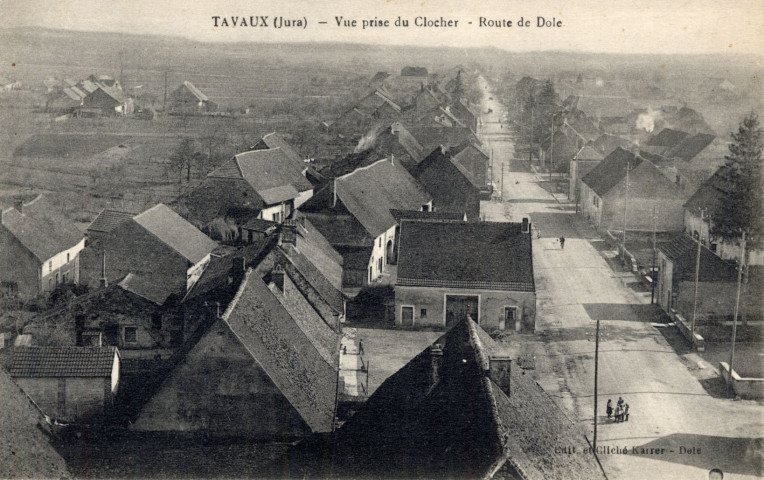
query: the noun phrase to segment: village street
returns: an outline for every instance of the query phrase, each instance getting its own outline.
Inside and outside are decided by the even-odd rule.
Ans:
[[[480,134],[486,151],[492,154],[492,175],[495,188],[504,200],[481,203],[481,213],[486,221],[518,221],[528,215],[540,235],[533,243],[534,272],[537,292],[536,334],[511,336],[509,341],[515,353],[535,356],[534,375],[539,383],[564,409],[572,420],[586,429],[588,438],[593,439],[595,321],[601,320],[599,367],[597,443],[603,465],[610,478],[706,478],[709,469],[717,467],[725,471],[725,478],[756,478],[761,469],[761,451],[751,439],[761,435],[764,408],[752,401],[736,401],[712,396],[703,384],[713,384],[717,379],[714,367],[686,349],[679,352],[668,342],[677,335],[672,327],[657,327],[652,323],[659,317],[650,302],[650,292],[638,286],[637,278],[606,260],[616,256],[588,223],[575,214],[575,208],[563,193],[552,194],[547,175],[536,174],[526,159],[515,159],[509,124],[499,122],[506,110],[486,92],[482,113],[493,110],[490,115],[483,115]],[[629,423],[616,424],[606,418],[605,407],[608,398],[615,403],[620,395],[631,406]],[[646,454],[633,453],[632,447],[665,448]],[[628,449],[628,454],[614,453],[615,446]],[[560,248],[559,236],[566,238],[564,250]],[[612,447],[609,454],[600,449]]]

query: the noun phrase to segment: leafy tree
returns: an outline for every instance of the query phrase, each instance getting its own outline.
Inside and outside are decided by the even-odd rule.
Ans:
[[[461,74],[461,70],[458,70],[455,80],[455,85],[452,93],[455,100],[458,101],[465,93],[465,89],[463,81]]]
[[[751,113],[742,121],[737,132],[731,134],[733,142],[729,146],[730,153],[725,156],[726,164],[721,172],[727,187],[723,192],[720,208],[713,213],[711,234],[726,240],[735,240],[741,237],[741,233],[745,230],[747,243],[753,250],[762,248],[764,229],[764,222],[762,218],[762,131],[757,114]]]

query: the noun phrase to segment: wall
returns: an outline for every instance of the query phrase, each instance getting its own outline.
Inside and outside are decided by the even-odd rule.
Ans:
[[[301,225],[298,221],[298,233],[295,248],[311,262],[336,289],[341,290],[342,286],[342,257],[320,233],[312,224],[306,220],[305,225]]]
[[[682,231],[684,214],[683,201],[673,184],[654,167],[644,160],[638,167],[631,171],[629,182],[630,187],[627,197],[625,186],[625,179],[620,182],[605,195],[601,202],[602,214],[600,225],[600,229],[615,230],[623,230],[624,202],[627,198],[627,230],[644,231],[653,231],[653,207],[657,212],[655,225],[656,231]]]
[[[602,201],[593,190],[583,183],[581,185],[581,211],[583,216],[592,223],[593,223],[598,230],[600,230],[600,226],[603,206]],[[597,205],[593,204],[595,198],[599,199]]]
[[[573,160],[570,164],[570,182],[571,188],[569,188],[568,197],[571,200],[576,201],[580,201],[581,197],[582,185],[581,179],[598,164],[600,163],[600,160]]]
[[[312,197],[314,192],[313,189],[310,189],[299,193],[297,197],[294,201],[294,208],[296,209],[298,208],[304,203]]]
[[[277,221],[281,223],[291,214],[292,210],[292,200],[286,202],[275,205],[264,207],[259,214],[258,218],[267,220],[271,221]],[[280,220],[275,220],[274,218],[274,214],[280,214]]]
[[[535,331],[536,295],[532,292],[513,292],[492,290],[452,289],[433,287],[407,287],[395,286],[395,320],[397,325],[402,325],[401,306],[414,306],[414,326],[428,326],[445,327],[445,295],[479,295],[478,322],[487,332],[500,328],[499,322],[504,314],[504,307],[517,307],[521,320],[521,331],[530,332]],[[427,318],[422,318],[420,312],[422,308],[427,309]],[[507,325],[505,329],[512,330],[515,326]]]
[[[372,267],[372,281],[376,280],[384,273],[388,271],[387,258],[387,242],[391,240],[393,253],[397,247],[395,240],[395,230],[397,225],[394,225],[375,239],[369,263],[367,266],[367,272],[369,267]],[[382,258],[382,269],[379,270],[378,259]]]
[[[103,414],[105,401],[111,400],[104,398],[104,381],[111,383],[107,377],[82,377],[56,378],[47,378],[15,378],[16,383],[31,397],[46,414],[54,418],[69,422],[78,421],[86,421]],[[59,403],[59,392],[64,393],[64,406]]]
[[[159,390],[144,407],[135,423],[129,428],[139,431],[201,433],[214,437],[244,437],[256,439],[284,438],[303,435],[309,432],[309,428],[223,321],[217,321],[189,353],[184,362],[174,370]]]
[[[23,298],[33,298],[37,296],[40,288],[40,262],[22,244],[0,224],[0,282],[16,282],[19,295]]]
[[[733,316],[736,301],[737,283],[733,282],[699,282],[697,300],[696,315],[729,316]],[[744,316],[762,316],[762,293],[758,284],[742,284],[741,291],[739,315]],[[692,317],[693,306],[695,298],[695,285],[693,281],[681,281],[679,285],[677,310],[688,319]]]
[[[683,216],[684,227],[685,231],[694,236],[694,232],[698,230],[700,238],[704,241],[704,245],[709,245],[711,223],[706,219],[701,230],[700,223],[700,217],[685,209]],[[739,262],[741,250],[739,242],[733,241],[726,241],[719,239],[715,239],[711,245],[716,244],[716,254],[721,258],[725,260],[732,260]],[[764,265],[764,250],[748,251],[748,265]]]
[[[732,385],[736,395],[744,399],[760,399],[764,398],[764,378],[760,378],[740,377],[734,369],[732,372]],[[726,381],[729,381],[729,364],[726,362],[720,362],[721,377]]]
[[[656,293],[657,303],[669,314],[672,306],[670,300],[670,295],[673,295],[675,288],[673,284],[673,264],[659,249],[657,259],[657,265],[659,265],[659,270],[658,283],[656,286]]]
[[[58,254],[42,263],[42,269],[41,288],[42,292],[49,292],[54,290],[58,284],[63,283],[73,284],[79,283],[80,277],[80,251],[84,248],[85,238],[75,246]],[[69,261],[67,262],[67,255],[69,255]]]

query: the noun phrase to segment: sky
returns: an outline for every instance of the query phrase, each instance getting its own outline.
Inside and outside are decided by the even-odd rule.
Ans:
[[[378,44],[481,47],[493,46],[512,51],[564,50],[616,53],[702,54],[707,53],[761,53],[764,45],[764,0],[738,0],[733,2],[717,0],[485,0],[481,1],[451,0],[430,1],[374,0],[295,1],[227,0],[0,0],[4,27],[27,26],[89,31],[100,31],[178,36],[209,42],[280,42],[333,41]],[[233,17],[268,16],[268,28],[214,26],[213,17]],[[307,20],[307,28],[274,29],[272,19],[277,16]],[[460,21],[457,27],[417,27],[413,23],[417,17]],[[390,27],[361,28],[362,19],[389,19]],[[480,16],[496,21],[512,21],[512,27],[479,27]],[[563,26],[539,28],[535,25],[539,16],[561,22]],[[358,21],[358,27],[337,27],[334,19],[339,16]],[[410,21],[409,28],[395,27],[394,22],[399,16]],[[531,21],[531,27],[517,27],[520,17]]]

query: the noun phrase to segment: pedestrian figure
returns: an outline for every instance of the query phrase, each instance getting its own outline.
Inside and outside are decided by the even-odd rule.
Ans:
[[[619,396],[617,403],[618,406],[622,407],[624,402],[624,400]]]
[[[342,350],[343,355],[346,355],[347,353],[347,346],[345,345]]]
[[[613,410],[612,405],[612,400],[610,399],[608,399],[606,409],[607,418],[610,419],[612,415]]]
[[[628,403],[624,403],[623,416],[623,421],[628,421],[629,417],[629,405]]]
[[[364,353],[363,341],[361,340],[359,340],[359,344],[358,349],[359,355],[363,355]]]
[[[564,237],[560,237],[560,243],[561,249],[564,249],[565,239]]]
[[[619,403],[616,407],[615,412],[615,423],[620,423],[622,418],[623,410],[621,405]]]
[[[540,239],[540,231],[537,227],[536,231],[537,239]]]

